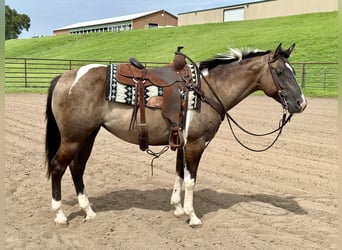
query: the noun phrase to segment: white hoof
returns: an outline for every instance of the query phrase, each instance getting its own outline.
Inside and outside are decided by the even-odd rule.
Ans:
[[[85,221],[91,220],[95,218],[96,217],[96,213],[91,210],[92,211],[88,211],[86,216],[84,220]]]
[[[180,206],[178,207],[176,207],[174,211],[175,218],[176,217],[178,218],[184,216],[185,214],[185,213],[184,209]]]
[[[193,228],[200,227],[202,226],[202,223],[200,219],[196,217],[195,218],[191,218],[189,224],[189,226]]]
[[[68,223],[66,216],[63,214],[57,214],[55,219],[54,221],[56,225],[67,225]]]

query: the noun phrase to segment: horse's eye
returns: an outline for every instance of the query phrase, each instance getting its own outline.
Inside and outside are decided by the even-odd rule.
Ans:
[[[276,74],[279,76],[280,76],[284,73],[282,71],[278,70],[276,70]]]

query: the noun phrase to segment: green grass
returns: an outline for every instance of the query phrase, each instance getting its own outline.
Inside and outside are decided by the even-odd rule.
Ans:
[[[247,21],[186,26],[158,29],[135,30],[118,33],[95,33],[83,35],[69,35],[27,39],[11,40],[5,42],[5,57],[14,57],[43,58],[68,59],[111,60],[125,61],[132,56],[142,61],[157,62],[168,62],[172,60],[174,51],[178,45],[183,45],[185,53],[196,61],[207,59],[219,53],[227,52],[229,47],[238,48],[257,48],[266,50],[270,49],[274,50],[281,41],[285,47],[289,47],[293,42],[297,44],[290,61],[295,62],[338,62],[338,12],[329,12],[276,18]]]

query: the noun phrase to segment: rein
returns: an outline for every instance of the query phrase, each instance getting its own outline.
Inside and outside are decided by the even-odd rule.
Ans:
[[[287,118],[287,113],[285,109],[282,118],[279,122],[279,127],[276,129],[270,132],[262,134],[258,134],[248,131],[239,125],[228,113],[229,112],[226,113],[227,121],[234,137],[239,144],[245,148],[251,151],[256,152],[263,152],[271,148],[279,138],[283,128],[290,120],[292,116],[292,114],[290,114]],[[236,135],[232,127],[231,121],[232,122],[238,127],[238,128],[244,132],[249,135],[258,137],[262,137],[274,134],[274,133],[278,132],[278,133],[275,138],[269,145],[262,149],[254,149],[249,147],[243,143],[241,141]]]
[[[245,148],[251,151],[256,152],[263,152],[271,148],[279,138],[283,128],[290,120],[292,116],[292,114],[287,115],[287,108],[288,108],[286,100],[284,96],[282,95],[281,90],[279,83],[275,79],[271,66],[271,64],[277,59],[273,59],[268,62],[268,64],[272,77],[274,83],[278,90],[278,94],[280,98],[283,109],[283,113],[282,118],[279,122],[279,127],[276,129],[270,132],[262,134],[257,134],[249,131],[245,129],[235,121],[229,113],[225,109],[223,104],[221,100],[209,83],[195,62],[189,57],[182,53],[180,53],[184,56],[193,64],[197,71],[205,82],[214,96],[218,103],[211,99],[205,96],[201,89],[197,87],[191,86],[187,86],[193,89],[200,97],[202,101],[206,102],[208,104],[218,112],[221,117],[221,122],[226,117],[228,123],[234,137],[239,144]],[[278,132],[275,138],[269,145],[262,149],[254,149],[242,143],[240,139],[236,135],[233,129],[231,122],[235,124],[240,130],[249,135],[258,137],[262,137],[274,134],[274,133]],[[208,142],[207,146],[211,142]]]

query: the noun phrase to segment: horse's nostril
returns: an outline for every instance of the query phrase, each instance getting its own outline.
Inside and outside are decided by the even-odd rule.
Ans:
[[[301,109],[303,111],[306,107],[306,101],[304,100],[297,100],[296,105],[297,103],[297,107]]]

